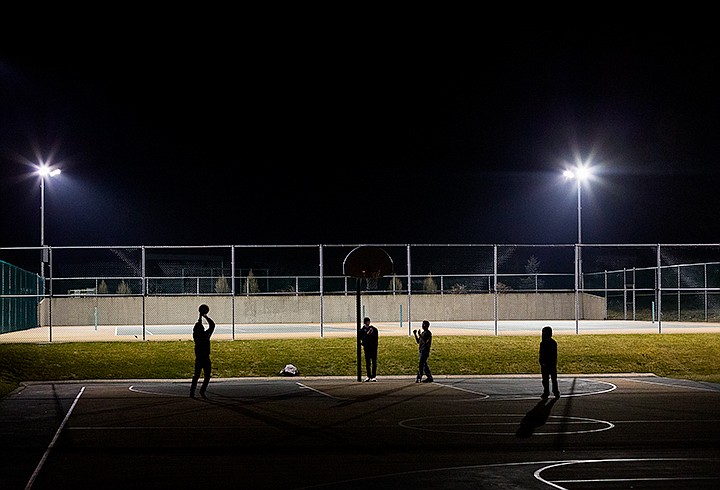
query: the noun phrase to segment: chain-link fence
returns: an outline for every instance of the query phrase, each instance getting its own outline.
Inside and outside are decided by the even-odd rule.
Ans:
[[[370,315],[383,334],[409,335],[413,324],[429,318],[436,330],[460,334],[509,334],[527,331],[537,334],[542,323],[550,322],[573,333],[620,329],[663,332],[663,321],[713,327],[720,317],[720,244],[653,245],[623,244],[496,245],[486,244],[426,245],[380,245],[393,260],[394,274],[359,284],[343,272],[344,259],[359,245],[285,245],[48,247],[42,255],[40,247],[0,248],[2,271],[2,331],[0,341],[149,340],[189,338],[199,303],[208,303],[217,326],[216,337],[231,338],[354,335],[356,326],[356,300],[360,297],[363,316]]]
[[[20,330],[38,327],[38,301],[42,296],[40,276],[0,260],[0,334]]]

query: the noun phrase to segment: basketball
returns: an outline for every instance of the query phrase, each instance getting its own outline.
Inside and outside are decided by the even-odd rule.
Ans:
[[[208,312],[209,314],[209,306],[205,304],[201,304],[198,309],[198,310],[201,315],[206,315]]]

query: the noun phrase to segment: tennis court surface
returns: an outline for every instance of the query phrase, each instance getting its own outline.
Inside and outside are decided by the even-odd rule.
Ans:
[[[437,336],[458,335],[539,335],[544,325],[552,325],[554,335],[645,333],[649,334],[670,333],[720,333],[720,323],[698,322],[676,322],[664,321],[661,328],[657,322],[624,320],[584,320],[578,323],[571,320],[514,320],[495,322],[491,321],[432,321],[432,331]],[[182,340],[191,339],[193,322],[181,325],[124,325],[95,327],[90,325],[78,326],[42,327],[0,334],[0,342],[14,343],[27,342],[144,341]],[[212,338],[218,340],[269,338],[294,338],[347,337],[356,335],[357,322],[326,324],[292,323],[218,325]],[[382,336],[412,336],[412,328],[420,328],[420,322],[406,323],[374,322]]]
[[[560,375],[561,399],[542,401],[539,376],[436,377],[434,383],[415,383],[412,377],[378,377],[378,383],[361,383],[349,377],[212,379],[206,400],[189,398],[189,380],[139,380],[28,383],[0,401],[0,420],[2,489],[31,488],[155,488],[382,489],[415,488],[570,489],[661,488],[708,489],[720,486],[720,385],[639,374],[619,375]]]

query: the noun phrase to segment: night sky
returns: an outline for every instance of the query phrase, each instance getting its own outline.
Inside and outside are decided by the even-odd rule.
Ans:
[[[593,179],[583,186],[583,243],[718,243],[720,238],[717,156],[720,138],[720,48],[715,32],[695,23],[689,30],[681,17],[651,22],[641,16],[621,22],[540,21],[531,15],[522,23],[504,18],[476,18],[460,11],[444,19],[372,16],[348,20],[334,11],[335,21],[296,19],[297,11],[278,16],[240,13],[231,20],[218,13],[159,22],[160,16],[94,26],[89,30],[65,26],[41,44],[1,43],[0,55],[0,246],[39,246],[40,237],[40,186],[30,164],[49,160],[64,172],[46,183],[45,240],[48,245],[163,245],[419,243],[575,243],[577,239],[577,197],[575,183],[564,180],[561,170],[579,160],[593,162]]]

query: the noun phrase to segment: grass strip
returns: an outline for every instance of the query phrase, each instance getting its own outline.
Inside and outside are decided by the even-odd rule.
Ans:
[[[41,343],[0,344],[0,396],[4,396],[25,381],[52,381],[92,379],[182,379],[191,377],[194,362],[193,341]],[[691,334],[667,334],[567,335],[555,336],[559,349],[558,373],[587,374],[612,373],[652,373],[663,376],[720,383],[720,334],[695,333]],[[213,376],[222,378],[277,376],[285,364],[293,363],[303,376],[355,376],[357,372],[355,338],[313,338],[309,339],[276,339],[217,341],[212,342]],[[539,374],[537,355],[540,340],[539,336],[436,336],[429,363],[435,375]],[[413,378],[417,368],[417,346],[411,337],[381,337],[378,360],[378,375],[406,375]]]

